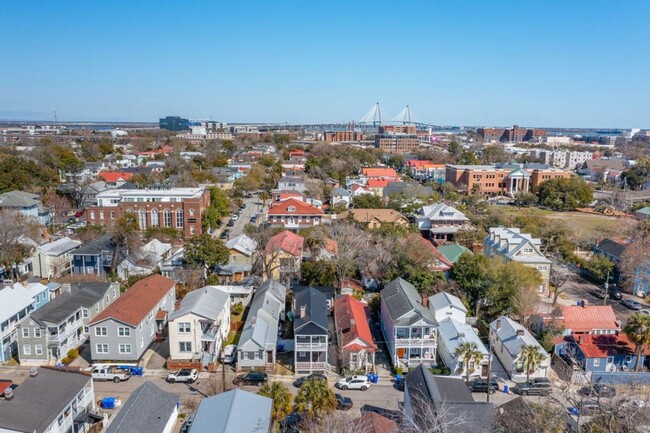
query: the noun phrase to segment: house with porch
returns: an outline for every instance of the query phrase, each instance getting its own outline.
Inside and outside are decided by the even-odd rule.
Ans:
[[[42,308],[33,312],[18,324],[18,353],[21,364],[44,364],[58,361],[67,356],[68,351],[77,348],[86,342],[89,336],[87,326],[89,322],[102,312],[120,296],[120,283],[86,282],[63,283],[59,295]]]
[[[469,219],[454,207],[441,203],[431,205],[423,206],[418,212],[416,223],[419,229],[426,238],[433,240],[451,241],[455,233],[469,224]]]
[[[273,279],[268,279],[256,291],[249,310],[256,314],[248,314],[238,345],[237,370],[263,369],[274,370],[275,365],[279,323],[284,320],[287,290],[285,286]]]
[[[526,367],[521,358],[522,350],[524,346],[537,346],[542,356],[542,360],[534,371],[530,372],[529,376],[532,378],[541,377],[547,377],[548,370],[550,367],[550,356],[528,330],[524,326],[505,316],[502,316],[490,323],[489,338],[490,345],[493,349],[494,353],[509,376],[514,381],[525,381],[527,377]]]
[[[32,272],[34,276],[52,279],[56,279],[72,272],[72,263],[73,259],[72,252],[81,246],[82,242],[78,240],[73,240],[68,237],[65,237],[40,245],[36,248],[32,260]]]
[[[324,217],[324,211],[313,205],[294,198],[291,198],[284,201],[278,202],[272,205],[267,213],[267,222],[272,227],[281,227],[290,230],[294,230],[303,229],[319,225],[321,224]]]
[[[298,291],[294,289],[294,345],[295,349],[294,362],[294,371],[298,374],[304,374],[316,372],[324,372],[331,369],[328,358],[329,336],[329,327],[327,303],[327,297],[324,292],[313,287],[305,286]]]
[[[7,362],[16,353],[17,349],[18,333],[17,328],[19,323],[33,311],[37,302],[33,293],[25,288],[20,284],[13,284],[0,288],[0,363]],[[49,291],[46,290],[47,299],[49,300]]]
[[[101,278],[105,278],[113,265],[114,255],[117,249],[117,244],[113,241],[111,233],[107,233],[93,240],[82,245],[72,252],[73,260],[73,274],[84,275],[95,275]]]
[[[561,317],[558,318],[564,329],[563,335],[606,334],[617,334],[621,329],[621,323],[617,318],[611,305],[589,305],[587,301],[583,300],[579,305],[564,305],[560,306]]]
[[[437,324],[433,314],[423,303],[422,298],[414,286],[401,278],[397,278],[386,285],[380,293],[381,299],[381,325],[391,361],[394,366],[412,368],[420,364],[431,366],[436,365],[437,347]]]
[[[629,239],[621,238],[606,238],[599,241],[593,249],[593,253],[601,255],[613,262],[615,266],[611,276],[610,283],[620,283],[622,278],[620,267],[620,264],[623,258],[625,251],[630,243],[631,243]]]
[[[265,248],[265,254],[263,262],[264,271],[263,278],[267,279],[272,278],[276,280],[284,282],[299,277],[304,249],[304,238],[290,231],[286,230],[272,237],[268,242]]]
[[[353,371],[357,371],[361,370],[365,373],[374,370],[375,354],[378,348],[374,341],[368,322],[368,318],[366,310],[368,307],[367,303],[358,300],[350,295],[344,295],[334,301],[333,310],[335,328],[337,336],[338,347],[341,354],[341,363],[344,370]]]
[[[91,357],[93,361],[138,361],[153,341],[157,333],[161,333],[166,325],[168,313],[174,309],[176,281],[159,275],[154,275],[138,281],[128,289],[112,304],[90,322],[89,326]]]
[[[30,218],[44,225],[48,225],[51,219],[50,210],[43,206],[40,195],[17,190],[1,193],[0,196],[0,210],[6,210],[19,212],[26,217]]]
[[[347,209],[350,205],[352,200],[352,194],[350,190],[340,187],[333,190],[331,194],[332,194],[331,204],[336,205],[345,206]]]
[[[170,359],[176,361],[200,362],[204,369],[214,363],[230,330],[230,298],[229,294],[213,286],[206,286],[190,292],[184,297],[177,309],[169,314],[169,325],[168,330]]]
[[[160,266],[162,262],[170,257],[172,249],[172,244],[160,242],[158,239],[153,239],[122,260],[117,267],[117,274],[120,279],[125,280],[132,276],[142,276],[149,275],[153,272],[155,268]]]

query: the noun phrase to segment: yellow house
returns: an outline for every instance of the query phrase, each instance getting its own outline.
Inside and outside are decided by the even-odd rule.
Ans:
[[[276,235],[270,239],[265,248],[264,267],[264,280],[272,278],[280,282],[299,277],[304,245],[304,238],[287,230]]]

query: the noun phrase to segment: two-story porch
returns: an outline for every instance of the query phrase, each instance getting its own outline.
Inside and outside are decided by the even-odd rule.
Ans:
[[[199,322],[201,329],[201,350],[200,357],[203,367],[206,367],[215,361],[223,343],[222,333],[221,331],[222,321],[215,322],[209,321],[201,321]]]
[[[436,328],[432,326],[418,326],[414,327],[395,327],[394,341],[395,349],[394,357],[396,365],[401,364],[407,367],[411,368],[421,364],[432,366],[436,364],[436,353],[437,347]]]
[[[87,340],[88,336],[85,330],[85,326],[81,310],[79,310],[57,326],[48,326],[46,336],[48,355],[48,359],[57,360],[66,356],[69,350],[79,347]]]
[[[328,356],[328,350],[327,337],[323,335],[299,335],[295,337],[295,367],[296,373],[303,372],[320,372],[329,371]]]

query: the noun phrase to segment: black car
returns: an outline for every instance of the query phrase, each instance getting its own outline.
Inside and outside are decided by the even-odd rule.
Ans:
[[[247,207],[245,203],[241,203],[243,204],[239,207],[242,209],[246,209],[246,207]]]
[[[470,392],[480,392],[484,393],[488,391],[488,383],[486,379],[475,379],[468,382],[468,388]],[[490,380],[489,392],[492,394],[498,390],[499,390],[499,386],[496,380]]]
[[[339,394],[335,394],[335,396],[337,403],[337,409],[347,411],[345,410],[350,410],[353,406],[353,402],[351,398],[347,397],[345,397]]]
[[[615,288],[614,287],[610,287],[607,291],[599,289],[595,289],[591,291],[591,294],[595,297],[602,299],[606,297],[610,299],[617,300],[621,300],[623,297],[621,292]]]
[[[234,385],[255,385],[260,386],[268,381],[268,377],[266,373],[262,372],[250,372],[243,375],[237,376],[234,381]]]
[[[231,219],[227,222],[227,226],[230,227],[234,226],[235,223],[233,219]]]
[[[229,230],[225,230],[221,233],[220,238],[221,239],[228,239],[229,235]]]
[[[546,396],[550,394],[552,390],[552,385],[550,381],[541,381],[535,382],[535,380],[519,384],[514,387],[512,391],[516,394],[523,396],[529,395]]]
[[[288,415],[287,417],[280,421],[280,431],[283,433],[300,433],[299,426],[302,421],[303,417],[301,413],[295,412]]]
[[[594,385],[582,387],[578,392],[581,395],[587,396],[608,397],[614,397],[616,394],[616,390],[610,386],[599,384],[594,384]]]
[[[320,381],[327,382],[327,377],[324,375],[320,373],[314,373],[307,376],[304,376],[299,378],[295,380],[293,384],[294,386],[299,388],[303,383],[309,380],[315,380]]]

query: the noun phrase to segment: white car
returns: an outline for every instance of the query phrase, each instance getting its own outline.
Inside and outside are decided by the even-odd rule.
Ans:
[[[237,221],[239,219],[239,215],[237,214],[232,214],[231,218],[233,221]]]
[[[193,384],[198,378],[198,373],[196,369],[182,369],[173,373],[169,373],[166,380],[170,383],[180,382]]]
[[[371,383],[366,376],[355,375],[350,377],[342,379],[337,383],[338,387],[343,390],[359,390],[366,391],[371,385]]]
[[[221,361],[226,364],[228,364],[232,363],[236,360],[237,352],[237,347],[238,346],[230,344],[232,345],[227,345],[224,349],[221,355]]]

